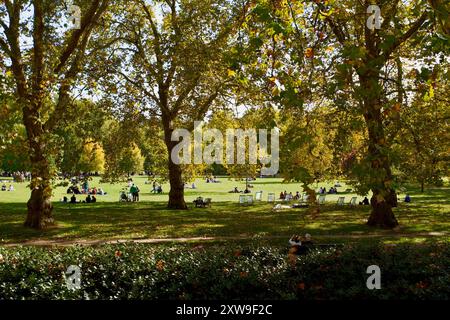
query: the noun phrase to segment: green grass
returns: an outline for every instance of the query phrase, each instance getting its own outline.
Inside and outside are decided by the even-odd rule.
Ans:
[[[395,231],[380,230],[369,228],[365,224],[370,208],[361,206],[352,209],[347,206],[338,208],[334,205],[339,195],[327,195],[328,204],[323,207],[318,217],[314,219],[303,209],[294,209],[277,212],[271,211],[272,205],[266,203],[267,192],[293,191],[301,191],[300,184],[285,184],[279,179],[261,179],[251,183],[255,186],[253,193],[261,189],[264,193],[264,201],[248,207],[238,206],[238,195],[227,192],[237,186],[241,189],[245,188],[245,183],[232,181],[222,178],[223,183],[207,184],[202,181],[197,181],[198,190],[186,189],[186,199],[190,204],[190,210],[184,211],[167,210],[164,205],[168,195],[154,195],[149,193],[151,186],[144,184],[146,177],[136,177],[135,181],[140,187],[142,191],[140,203],[117,203],[118,195],[124,184],[112,185],[100,185],[96,179],[90,186],[100,186],[110,194],[98,197],[99,202],[95,204],[84,204],[70,205],[57,202],[64,194],[66,188],[56,188],[55,193],[55,215],[57,226],[44,232],[27,229],[22,226],[25,217],[28,194],[25,183],[15,184],[16,192],[0,192],[0,244],[37,240],[72,241],[93,239],[102,240],[124,239],[214,237],[214,241],[259,237],[273,239],[272,242],[280,242],[295,233],[300,234],[309,233],[324,242],[334,242],[356,240],[370,241],[369,236],[380,236],[387,242],[421,242],[427,240],[426,233],[435,233],[439,235],[438,239],[448,242],[450,226],[450,200],[450,187],[429,189],[422,195],[414,187],[408,190],[414,201],[410,204],[401,203],[394,211],[401,225],[400,229]],[[213,198],[213,208],[201,209],[192,209],[192,201],[199,195]],[[353,194],[346,194],[346,202]],[[318,184],[329,188],[330,184]],[[168,186],[163,186],[164,190],[168,190]],[[348,187],[343,185],[342,191]]]
[[[208,197],[212,198],[216,202],[238,202],[239,194],[227,193],[236,187],[240,190],[245,190],[245,182],[221,177],[219,183],[207,183],[201,179],[197,179],[195,182],[197,189],[185,189],[185,195],[186,201],[191,202],[199,196]],[[300,183],[283,183],[282,179],[270,178],[265,178],[250,182],[254,187],[252,190],[253,195],[256,191],[263,191],[264,200],[267,200],[267,194],[272,191],[278,197],[281,191],[293,192],[294,196],[296,191],[302,192],[302,188]],[[164,193],[160,195],[150,193],[153,185],[149,184],[145,184],[147,177],[143,176],[137,176],[133,177],[134,183],[141,189],[140,200],[144,202],[162,202],[168,200],[169,185],[167,183],[162,185]],[[99,202],[117,202],[121,190],[127,187],[127,183],[109,184],[103,184],[99,182],[99,178],[94,177],[90,183],[90,187],[100,187],[109,194],[97,197]],[[15,191],[11,192],[0,192],[0,203],[25,203],[29,197],[29,190],[26,183],[14,183]],[[53,201],[60,201],[66,194],[67,187],[56,187],[54,191]],[[339,195],[327,195],[327,201],[336,202]],[[322,187],[330,188],[334,183],[320,183],[317,188]],[[350,187],[341,182],[342,187],[338,189],[343,191]],[[8,178],[0,178],[0,180],[5,180]],[[78,196],[78,201],[83,199]],[[9,182],[5,184],[9,187]],[[347,197],[351,194],[345,194]]]

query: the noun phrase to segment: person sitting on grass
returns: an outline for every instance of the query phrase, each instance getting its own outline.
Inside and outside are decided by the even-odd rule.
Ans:
[[[228,193],[240,193],[240,192],[236,186],[234,189],[235,190],[233,190]]]
[[[84,202],[88,203],[91,203],[92,201],[91,195],[89,193],[87,197],[86,196],[86,201]]]
[[[245,194],[251,193],[251,192],[247,187],[244,191]]]
[[[120,195],[121,201],[128,202],[128,198],[126,193],[125,191],[121,191]]]
[[[197,199],[193,201],[196,207],[204,207],[205,204],[202,197],[198,197]]]
[[[285,194],[282,192],[281,191],[279,198],[279,199],[284,200],[285,198]]]
[[[70,200],[71,205],[72,204],[76,204],[77,202],[77,200],[75,194],[73,194]]]
[[[7,190],[7,187],[4,183],[2,186],[2,189],[0,190],[5,191]]]
[[[361,205],[369,205],[369,199],[366,197],[365,197],[362,202],[358,203]]]
[[[298,235],[294,235],[289,241],[293,250],[289,252],[291,252],[298,255],[303,254],[304,254],[310,251],[313,246],[313,243],[311,239],[311,235],[306,233],[304,237],[299,237]]]
[[[14,189],[13,185],[10,185],[8,190],[10,191],[14,191]]]
[[[94,196],[92,196],[91,202],[94,203],[98,202],[97,201],[96,197]]]
[[[409,203],[411,202],[411,198],[409,194],[406,194],[406,196],[404,202]]]
[[[163,193],[163,190],[160,184],[157,188],[157,193],[159,194]]]

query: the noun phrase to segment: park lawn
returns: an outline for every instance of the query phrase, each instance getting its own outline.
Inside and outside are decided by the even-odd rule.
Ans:
[[[224,177],[219,177],[220,183],[207,183],[202,179],[196,179],[195,183],[197,188],[196,190],[185,188],[185,198],[187,202],[191,202],[199,196],[208,197],[212,198],[216,202],[238,202],[239,194],[228,193],[236,187],[241,191],[245,189],[245,181],[238,181]],[[302,188],[300,183],[284,183],[282,179],[276,178],[263,178],[249,183],[255,187],[251,188],[253,194],[257,191],[263,191],[263,197],[266,201],[268,193],[275,193],[276,197],[283,191],[291,192],[295,195],[296,191],[302,192]],[[144,202],[163,202],[168,200],[169,183],[162,184],[163,192],[161,195],[151,193],[152,185],[144,183],[149,179],[145,176],[133,176],[133,182],[141,189],[140,200]],[[94,176],[93,179],[89,184],[90,187],[100,187],[109,194],[102,196],[97,196],[98,202],[118,202],[120,191],[127,187],[127,183],[124,182],[115,184],[104,183],[100,183],[100,178]],[[0,192],[0,203],[26,203],[29,197],[30,192],[27,187],[28,183],[12,183],[16,190],[12,192]],[[67,187],[55,187],[52,201],[56,202],[60,201],[66,194]],[[315,188],[324,187],[328,190],[335,182],[319,183]],[[327,195],[327,201],[336,202],[340,195]],[[352,188],[341,181],[342,187],[338,189],[341,191]],[[0,178],[0,181],[10,181],[12,179],[4,178]],[[84,197],[77,196],[77,200],[83,200]],[[344,194],[350,199],[351,194]],[[9,182],[5,184],[9,186]]]
[[[71,205],[55,202],[55,215],[57,226],[44,232],[27,229],[22,226],[25,217],[27,193],[26,184],[15,184],[18,189],[14,192],[1,192],[2,196],[17,197],[21,194],[21,199],[0,200],[0,240],[2,244],[41,240],[61,241],[172,238],[213,237],[215,241],[225,240],[265,238],[275,242],[284,241],[293,234],[309,233],[324,242],[342,240],[373,239],[367,236],[392,242],[410,241],[417,242],[428,240],[428,235],[438,236],[433,238],[448,242],[450,226],[450,188],[446,187],[429,189],[422,195],[414,187],[408,190],[414,201],[410,204],[401,203],[394,211],[402,226],[396,231],[371,229],[364,224],[371,208],[360,206],[352,209],[348,206],[338,207],[334,204],[336,196],[327,196],[328,203],[322,207],[322,211],[315,220],[303,209],[292,209],[276,212],[271,211],[273,205],[264,201],[253,206],[243,207],[237,203],[238,195],[226,193],[239,182],[223,180],[221,184],[208,184],[198,181],[199,190],[187,190],[187,201],[191,202],[197,195],[214,198],[212,208],[194,209],[190,203],[190,210],[182,211],[167,210],[164,205],[168,195],[156,196],[143,192],[141,203],[118,203],[112,195],[103,198],[99,196],[100,202],[93,204],[83,204]],[[283,189],[294,192],[301,187],[297,184],[282,184],[280,179],[261,179],[255,182],[253,192],[262,189],[265,193]],[[113,193],[121,189],[121,185],[106,185],[101,187]],[[55,200],[62,194],[62,187],[55,192]],[[348,201],[352,195],[346,195]],[[145,177],[139,177],[143,182]]]

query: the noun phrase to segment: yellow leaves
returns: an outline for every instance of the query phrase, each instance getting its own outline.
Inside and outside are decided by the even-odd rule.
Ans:
[[[394,111],[399,112],[400,112],[401,108],[401,104],[400,103],[396,103],[393,108]]]
[[[306,58],[313,58],[314,54],[314,52],[313,48],[308,48],[304,51],[306,52],[304,53]]]
[[[236,76],[236,72],[233,70],[229,69],[227,70],[228,74],[228,78],[229,77],[231,78]]]
[[[429,97],[430,99],[434,98],[434,88],[432,84],[430,84],[429,89]]]
[[[325,12],[321,10],[319,10],[320,14],[325,17],[329,17],[334,13],[334,9],[332,9],[327,12]]]
[[[156,269],[159,271],[163,271],[165,266],[165,262],[161,260],[158,260],[156,264]]]
[[[277,86],[275,86],[272,90],[272,95],[275,96],[279,96],[281,93],[281,91],[279,87]]]

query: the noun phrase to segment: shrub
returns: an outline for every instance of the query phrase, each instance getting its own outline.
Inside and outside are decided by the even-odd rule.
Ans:
[[[76,247],[47,249],[32,247],[0,248],[0,299],[179,299],[183,300],[210,299],[370,299],[450,299],[450,250],[448,245],[440,244],[415,246],[403,245],[388,247],[381,245],[361,245],[314,251],[304,256],[289,256],[287,248],[268,246],[225,247],[215,246],[205,248],[186,245],[173,247],[132,244],[121,244],[96,247]],[[81,269],[81,289],[76,291],[69,290],[66,285],[64,273],[70,265],[79,265]],[[369,290],[366,286],[368,265],[378,265],[381,269],[382,290]]]

